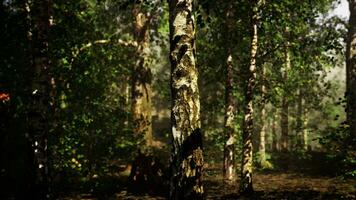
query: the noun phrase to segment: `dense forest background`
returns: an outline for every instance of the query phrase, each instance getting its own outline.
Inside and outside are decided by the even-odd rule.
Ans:
[[[318,0],[243,0],[239,1],[207,0],[122,0],[3,0],[0,5],[0,169],[0,199],[150,199],[154,198],[185,199],[236,199],[244,197],[254,199],[356,199],[356,63],[355,59],[356,1]],[[333,10],[341,4],[349,6],[347,18],[335,15]]]

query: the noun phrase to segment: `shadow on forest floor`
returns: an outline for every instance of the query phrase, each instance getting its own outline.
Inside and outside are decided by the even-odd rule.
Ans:
[[[293,172],[256,172],[253,178],[254,184],[254,194],[248,197],[244,196],[240,196],[237,192],[239,179],[233,184],[224,184],[221,175],[217,174],[220,171],[214,171],[217,169],[207,169],[208,175],[205,182],[205,186],[207,195],[207,199],[222,199],[226,200],[239,199],[275,199],[308,200],[326,199],[330,200],[339,199],[356,199],[356,180],[343,180],[336,178],[311,176]]]
[[[206,196],[206,200],[224,199],[222,200],[243,199],[264,199],[311,200],[325,199],[329,200],[348,199],[356,199],[356,180],[344,180],[336,178],[321,176],[311,176],[294,172],[255,172],[253,179],[255,193],[248,197],[239,196],[237,192],[239,180],[229,184],[223,181],[221,174],[221,166],[216,166],[212,167],[208,166],[205,171],[204,184]],[[128,193],[125,187],[119,187],[122,188],[109,198],[104,198],[111,200],[117,199],[128,200],[158,200],[165,199],[167,198],[147,195],[142,195],[140,196]],[[62,198],[64,200],[92,200],[97,199],[93,195],[87,194],[73,196]]]

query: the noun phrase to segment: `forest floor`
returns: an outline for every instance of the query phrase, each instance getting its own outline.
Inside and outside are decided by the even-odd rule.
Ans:
[[[255,193],[249,197],[242,197],[237,194],[238,180],[233,184],[229,184],[223,181],[221,174],[221,168],[218,166],[207,166],[205,170],[205,179],[204,184],[206,195],[206,199],[210,200],[220,199],[224,199],[228,200],[233,199],[286,199],[294,200],[325,199],[329,200],[346,199],[356,199],[356,180],[344,180],[340,178],[320,176],[312,176],[290,171],[280,172],[255,172],[253,177]],[[156,197],[147,195],[139,196],[128,193],[126,189],[122,188],[123,189],[108,199],[112,200],[116,199],[129,200],[157,200],[166,199],[163,197]],[[94,200],[96,198],[89,194],[82,194],[69,197],[61,198],[63,200]]]

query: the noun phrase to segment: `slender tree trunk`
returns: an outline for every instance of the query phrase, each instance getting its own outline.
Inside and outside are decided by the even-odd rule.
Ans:
[[[132,91],[130,94],[131,88],[130,82],[131,83],[131,77],[129,76],[126,77],[123,77],[121,81],[125,82],[122,85],[121,91],[123,94],[124,95],[122,105],[126,114],[124,121],[124,125],[127,127],[129,127],[130,117],[129,118],[130,109],[130,107],[132,112],[131,97]]]
[[[290,45],[289,42],[286,42],[284,52],[285,59],[284,76],[283,74],[284,88],[285,86],[284,94],[282,98],[281,117],[281,150],[284,151],[288,151],[289,145],[289,139],[288,141],[289,133],[289,107],[288,96],[286,88],[286,85],[288,81],[288,73],[291,67],[290,55],[289,48]]]
[[[261,90],[262,96],[261,115],[261,123],[260,140],[259,148],[260,160],[259,159],[260,164],[262,167],[265,166],[266,162],[266,120],[265,122],[266,117],[266,113],[265,102],[266,95],[265,76],[265,66],[262,65],[262,72],[261,76],[262,82]]]
[[[276,108],[275,113],[273,116],[272,127],[272,151],[278,151],[279,149],[278,144],[277,129],[276,131],[277,127],[277,121],[278,115],[278,111]]]
[[[236,176],[235,161],[235,157],[234,153],[235,147],[235,142],[234,119],[234,111],[233,88],[233,73],[232,56],[230,50],[229,51],[229,55],[227,59],[227,73],[226,77],[225,106],[225,135],[224,158],[224,171],[223,169],[225,179],[230,181],[235,180]]]
[[[309,136],[307,135],[309,134],[308,131],[308,110],[305,108],[304,107],[303,119],[304,117],[303,122],[303,134],[302,141],[304,150],[308,151],[306,150],[310,149],[307,147],[309,146],[308,139]]]
[[[28,6],[32,23],[31,38],[32,46],[32,66],[31,97],[31,102],[29,106],[28,119],[28,134],[32,144],[34,155],[34,162],[36,170],[35,181],[35,190],[34,192],[37,199],[49,199],[49,186],[48,163],[48,151],[47,142],[51,124],[50,119],[52,118],[51,107],[51,93],[52,91],[50,71],[50,64],[48,43],[50,22],[50,15],[49,10],[50,4],[49,0],[44,0],[42,1],[34,1],[33,4]]]
[[[356,0],[349,0],[349,5],[350,13],[348,33],[347,43],[346,56],[346,69],[347,73],[346,80],[346,88],[347,108],[347,121],[350,127],[350,132],[351,136],[356,137],[356,80]]]
[[[256,75],[256,57],[258,45],[257,24],[257,0],[250,0],[252,10],[251,19],[251,29],[250,64],[249,68],[248,73],[247,85],[245,93],[244,121],[243,128],[243,147],[242,152],[241,175],[240,187],[239,189],[241,194],[248,194],[253,192],[252,177],[252,173],[253,165],[252,167],[253,155],[253,147],[252,143],[253,125],[253,116],[254,112],[253,107],[253,100],[255,83]]]
[[[173,147],[172,149],[171,168],[170,186],[169,199],[203,199],[202,173],[203,169],[202,135],[201,131],[200,112],[200,105],[198,85],[198,72],[196,67],[195,36],[195,24],[193,6],[193,0],[169,0],[170,26],[170,42],[171,46],[170,50],[171,72],[172,108],[171,115]]]
[[[297,148],[300,149],[303,147],[303,112],[303,97],[301,89],[299,87],[298,91],[297,104],[297,125],[296,129],[297,137]]]
[[[235,107],[233,93],[233,85],[234,81],[233,76],[233,63],[231,49],[230,45],[231,41],[230,32],[228,34],[228,39],[227,43],[228,47],[228,53],[226,65],[226,74],[225,97],[225,135],[224,156],[224,160],[223,173],[225,180],[232,181],[236,179],[235,158],[235,130],[234,126],[235,114]],[[232,29],[232,10],[231,3],[226,16],[227,25],[228,33]]]
[[[135,19],[134,24],[134,36],[137,43],[138,44],[136,52],[137,60],[133,70],[132,79],[132,115],[134,126],[134,133],[139,141],[141,154],[142,153],[149,151],[149,147],[152,142],[152,127],[151,104],[151,82],[152,76],[151,71],[149,67],[149,44],[150,40],[149,35],[149,30],[150,20],[146,13],[143,12],[140,3],[134,5],[133,14]]]

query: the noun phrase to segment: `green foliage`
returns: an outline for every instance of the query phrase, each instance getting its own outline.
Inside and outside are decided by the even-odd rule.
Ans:
[[[349,127],[347,124],[344,123],[339,126],[335,128],[330,128],[327,130],[328,132],[326,135],[320,138],[320,142],[324,147],[327,151],[327,157],[330,161],[334,163],[338,163],[338,168],[335,169],[338,174],[347,177],[351,177],[356,178],[356,153],[354,144],[356,143],[356,139],[350,134]]]
[[[255,164],[255,166],[262,170],[273,170],[274,168],[274,166],[272,162],[271,163],[272,155],[268,153],[265,153],[265,156],[266,160],[262,161],[261,158],[261,154],[262,153],[258,152],[254,154],[253,161]]]
[[[136,61],[135,50],[133,43],[133,0],[66,0],[53,2],[52,10],[53,22],[50,32],[49,45],[52,65],[50,73],[54,80],[55,124],[50,125],[49,146],[50,172],[57,190],[62,191],[78,186],[80,190],[88,191],[92,190],[104,199],[110,194],[105,191],[115,191],[117,182],[115,178],[119,166],[131,162],[140,143],[133,138],[130,108],[130,89],[132,69]],[[350,136],[347,126],[338,124],[346,117],[343,108],[343,83],[330,76],[344,60],[343,44],[341,40],[347,31],[338,17],[325,17],[331,6],[332,0],[307,1],[285,0],[271,0],[260,5],[258,32],[259,46],[257,58],[257,74],[254,105],[256,111],[254,141],[256,145],[262,122],[266,123],[273,118],[279,127],[279,119],[274,118],[283,97],[287,96],[290,107],[290,130],[297,128],[298,113],[295,108],[298,102],[298,92],[302,91],[304,109],[308,110],[309,122],[300,128],[310,130],[310,140],[320,136],[321,151],[326,151],[327,161],[319,163],[335,164],[338,174],[356,178],[356,166],[355,139]],[[221,163],[225,140],[224,133],[225,83],[227,48],[231,48],[234,70],[234,97],[236,105],[235,119],[236,139],[236,162],[240,161],[244,95],[246,84],[246,69],[249,64],[250,18],[249,1],[198,0],[196,18],[198,23],[196,37],[201,107],[201,121],[204,134],[205,161]],[[1,170],[0,179],[12,182],[13,188],[26,188],[28,183],[22,180],[31,176],[31,148],[26,134],[28,105],[31,92],[28,86],[31,78],[31,42],[28,34],[30,23],[22,0],[13,0],[0,3],[0,93],[10,93],[10,101],[0,102],[2,118],[0,122]],[[169,49],[169,15],[167,5],[158,1],[144,0],[142,8],[151,14],[152,20],[150,27],[150,60],[153,76],[153,105],[166,121],[158,119],[162,127],[154,127],[155,134],[166,142],[169,137],[169,117],[170,95],[169,85],[170,75],[168,55]],[[320,156],[298,148],[288,155],[266,153],[267,161],[261,167],[266,169],[290,168],[288,161],[298,167]],[[285,64],[284,43],[290,41],[291,68],[288,72],[288,80],[284,82],[282,70]],[[268,113],[266,119],[262,119],[258,113],[265,104]],[[261,93],[262,82],[267,87],[267,94],[263,100]],[[234,18],[229,22],[226,15],[229,8]],[[260,155],[257,151],[254,157],[254,163],[259,163]],[[299,139],[296,134],[289,138],[293,142]],[[266,70],[265,77],[261,76],[262,65]],[[270,126],[267,135],[272,132]],[[285,33],[288,26],[289,34]]]

